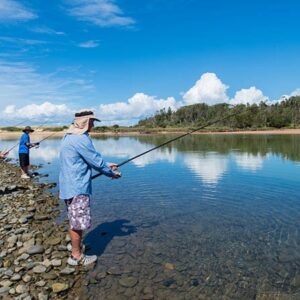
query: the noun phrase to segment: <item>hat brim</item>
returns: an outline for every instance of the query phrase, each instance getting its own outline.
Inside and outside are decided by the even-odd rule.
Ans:
[[[90,118],[94,121],[101,122],[101,120],[96,118]]]
[[[28,131],[32,133],[32,132],[36,131],[32,129],[28,130],[24,129],[23,132],[24,132]]]

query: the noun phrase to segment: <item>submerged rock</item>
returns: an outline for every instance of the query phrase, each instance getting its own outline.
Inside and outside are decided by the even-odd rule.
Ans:
[[[52,291],[55,293],[59,293],[63,291],[68,290],[69,288],[68,284],[64,283],[56,283],[52,284]]]

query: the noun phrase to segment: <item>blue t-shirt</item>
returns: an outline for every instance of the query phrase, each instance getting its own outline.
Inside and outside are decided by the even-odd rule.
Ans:
[[[25,144],[30,143],[30,139],[29,134],[25,132],[26,133],[23,133],[20,139],[19,148],[19,153],[22,153],[29,154],[29,146],[28,146]]]

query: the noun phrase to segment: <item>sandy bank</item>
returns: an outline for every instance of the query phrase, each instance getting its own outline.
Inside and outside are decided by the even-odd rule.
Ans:
[[[230,131],[199,131],[192,134],[224,134],[228,135],[229,134],[239,134],[237,135],[246,134],[255,135],[262,134],[266,134],[289,135],[296,134],[296,135],[300,134],[300,129],[270,129],[266,130],[252,130]],[[178,134],[182,134],[189,131],[180,130],[176,131],[167,130],[165,131],[141,132],[137,131],[125,132],[106,132],[102,133],[96,132],[92,132],[91,135],[96,137],[99,136],[134,136],[161,135]],[[56,132],[44,131],[42,132],[34,132],[31,136],[32,141],[37,141],[52,134],[51,138],[61,138],[64,134],[64,132]],[[0,139],[11,139],[15,140],[15,139],[20,137],[21,133],[19,132],[10,132],[0,131]]]

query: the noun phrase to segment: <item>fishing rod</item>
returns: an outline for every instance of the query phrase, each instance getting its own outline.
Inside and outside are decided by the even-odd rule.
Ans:
[[[243,111],[238,111],[234,113],[226,116],[222,118],[209,122],[201,126],[186,133],[166,141],[166,142],[163,143],[139,154],[130,158],[125,160],[117,165],[117,167],[120,167],[140,157],[164,146],[175,141],[185,137],[204,128],[217,123],[225,120],[235,116],[241,113]],[[92,176],[92,179],[94,179],[102,175],[102,173],[99,173]]]
[[[7,154],[20,144],[20,142],[17,143],[10,148],[10,149],[4,152]],[[43,127],[47,122],[44,123],[35,129],[35,131]],[[23,123],[26,121],[21,122]]]

